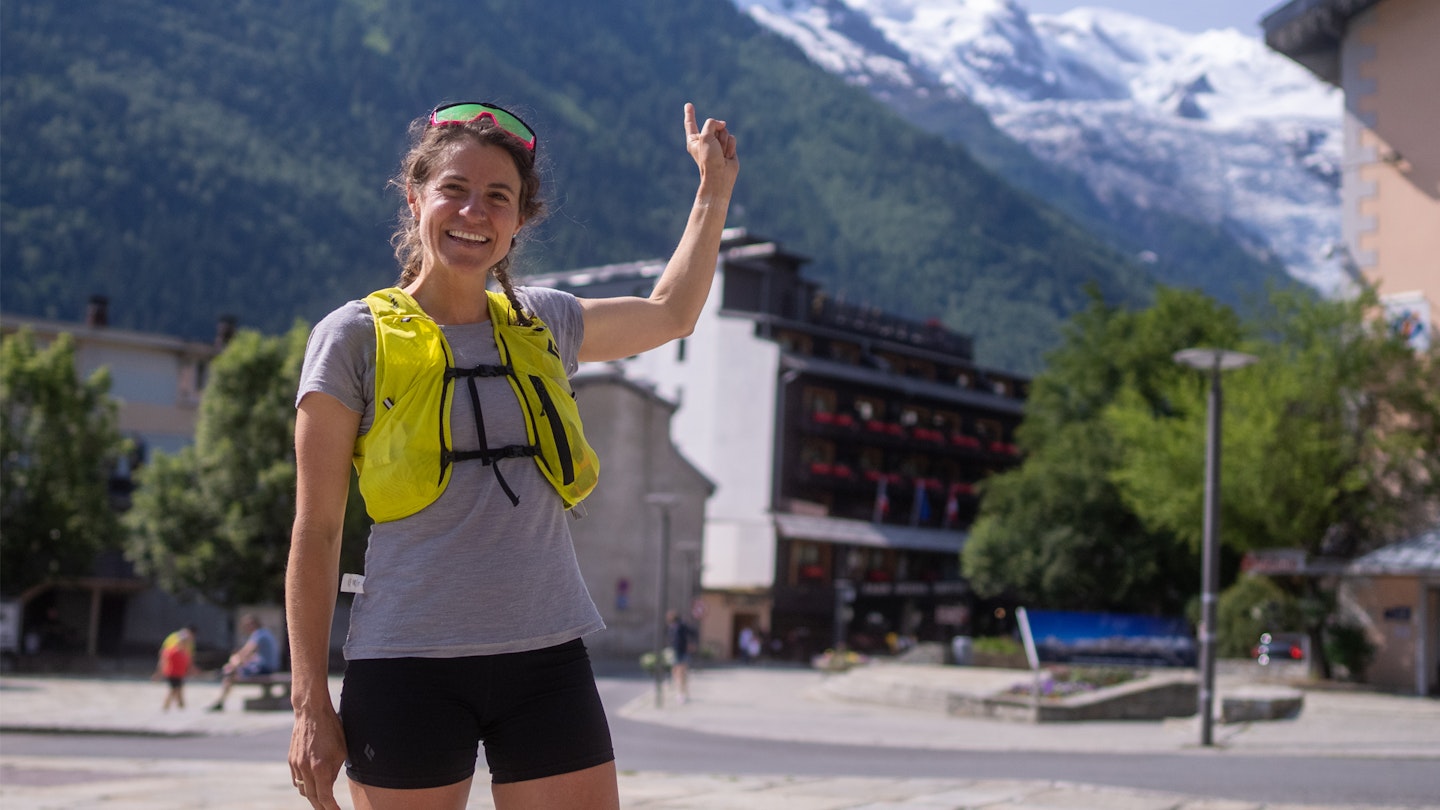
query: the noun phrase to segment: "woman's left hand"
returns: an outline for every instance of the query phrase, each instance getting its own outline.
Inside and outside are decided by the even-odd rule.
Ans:
[[[694,105],[688,102],[685,106],[685,126],[687,137],[687,148],[700,170],[702,183],[717,181],[721,184],[721,189],[727,194],[733,186],[739,170],[736,138],[729,132],[725,120],[706,119],[702,127],[697,125],[697,117]]]

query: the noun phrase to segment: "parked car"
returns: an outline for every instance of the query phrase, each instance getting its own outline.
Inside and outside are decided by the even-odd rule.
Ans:
[[[1256,661],[1263,666],[1275,662],[1297,662],[1307,660],[1310,642],[1308,635],[1301,633],[1263,633],[1253,651]]]

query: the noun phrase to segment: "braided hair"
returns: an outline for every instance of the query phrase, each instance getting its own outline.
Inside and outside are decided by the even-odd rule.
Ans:
[[[534,153],[506,132],[485,119],[459,124],[431,127],[428,116],[414,120],[409,127],[411,147],[402,160],[400,171],[390,182],[404,193],[407,189],[420,186],[429,180],[439,158],[450,146],[467,138],[476,143],[497,146],[505,150],[513,159],[520,176],[519,213],[527,224],[537,221],[545,214],[545,203],[540,197],[540,178]],[[403,204],[391,240],[401,270],[397,285],[403,287],[415,280],[421,270],[424,252],[418,221]],[[519,233],[509,253],[491,269],[522,325],[528,325],[530,321],[515,292],[509,269],[512,256],[519,247]]]

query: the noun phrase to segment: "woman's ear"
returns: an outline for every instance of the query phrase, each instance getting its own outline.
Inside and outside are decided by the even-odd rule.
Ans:
[[[406,188],[406,199],[412,218],[419,219],[419,204],[418,195],[414,185],[408,182]]]

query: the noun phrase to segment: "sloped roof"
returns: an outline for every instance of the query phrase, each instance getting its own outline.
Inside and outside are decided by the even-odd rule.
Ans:
[[[1382,548],[1358,558],[1347,567],[1347,573],[1368,575],[1383,574],[1440,574],[1440,524],[1412,538]]]
[[[1328,83],[1339,86],[1340,81],[1340,51],[1345,32],[1351,18],[1378,4],[1379,0],[1292,0],[1267,13],[1261,22],[1267,46],[1297,62]]]

